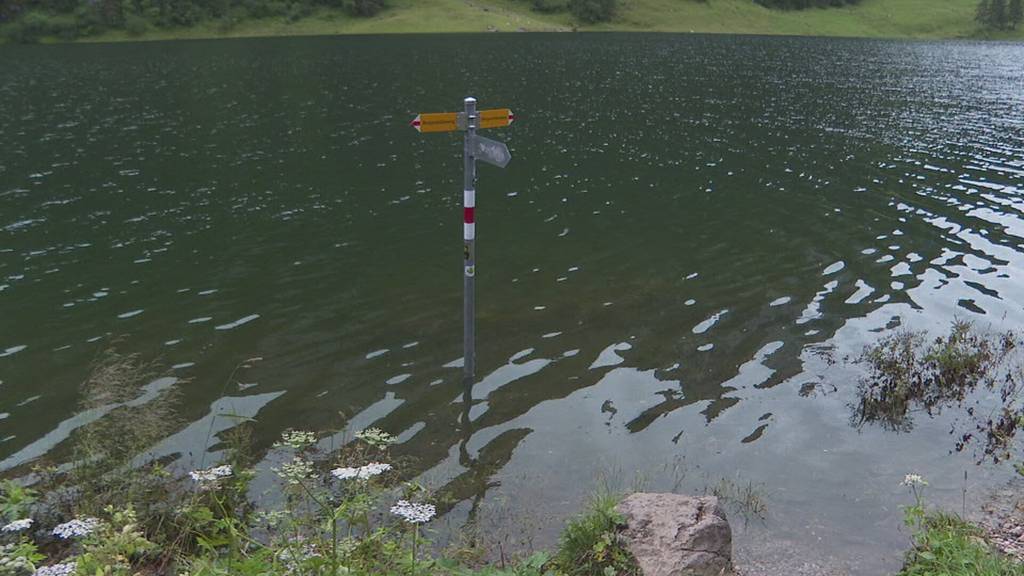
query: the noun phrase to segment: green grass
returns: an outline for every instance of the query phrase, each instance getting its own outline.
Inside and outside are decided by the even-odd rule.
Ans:
[[[923,530],[915,535],[915,546],[907,555],[904,566],[897,576],[1024,576],[1024,565],[1019,564],[991,550],[981,537],[979,529],[955,516],[941,513],[931,513],[925,518]]]
[[[133,37],[122,31],[110,32],[84,39],[90,41],[150,40],[192,38],[351,34],[543,31],[569,31],[577,27],[583,31],[636,31],[911,38],[957,38],[980,37],[973,19],[976,0],[865,0],[856,6],[798,11],[768,10],[749,0],[623,0],[622,8],[613,22],[589,26],[577,25],[568,14],[543,14],[530,11],[528,0],[391,0],[392,7],[374,18],[354,18],[336,10],[321,10],[294,23],[281,18],[242,21],[226,31],[217,22],[207,22],[188,29],[151,30],[140,37]],[[999,39],[1024,40],[1024,28],[1018,31],[983,35]]]

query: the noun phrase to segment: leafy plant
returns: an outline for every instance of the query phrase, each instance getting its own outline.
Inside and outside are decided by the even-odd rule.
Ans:
[[[619,534],[624,518],[615,509],[620,499],[605,492],[599,492],[593,496],[586,511],[581,515],[569,521],[561,537],[558,549],[552,563],[553,568],[569,576],[631,576],[639,574],[639,569],[634,558],[623,543]]]
[[[25,541],[17,543],[0,545],[0,576],[28,576],[35,573],[36,564],[46,557],[38,553],[35,544]]]
[[[156,545],[145,538],[140,529],[133,507],[129,504],[125,509],[116,509],[110,505],[105,511],[108,519],[100,524],[83,542],[83,554],[78,557],[78,573],[93,576],[131,576],[135,573],[132,567],[143,557],[156,549]]]
[[[10,522],[28,517],[31,506],[38,500],[38,493],[34,490],[30,488],[22,486],[12,480],[2,480],[0,483],[0,520]]]

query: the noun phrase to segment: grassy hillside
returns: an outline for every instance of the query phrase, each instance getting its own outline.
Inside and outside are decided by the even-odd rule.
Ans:
[[[853,7],[788,11],[766,9],[749,0],[623,0],[622,8],[613,22],[591,26],[577,26],[582,31],[646,31],[915,38],[954,38],[977,37],[978,31],[973,19],[977,0],[866,0]],[[391,7],[374,18],[354,18],[340,11],[322,10],[296,22],[289,22],[282,18],[243,21],[231,27],[208,21],[193,28],[148,31],[141,39],[382,33],[520,31],[570,31],[577,25],[568,14],[541,14],[530,10],[528,0],[390,0]],[[93,41],[140,39],[116,30],[86,39]],[[1024,28],[1016,31],[985,36],[999,39],[1024,39]]]

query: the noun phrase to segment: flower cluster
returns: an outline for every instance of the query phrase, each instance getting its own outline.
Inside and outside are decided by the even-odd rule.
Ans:
[[[355,478],[362,480],[367,480],[372,477],[379,475],[392,469],[390,464],[374,462],[361,467],[343,467],[332,470],[331,474],[340,480],[345,480]]]
[[[99,525],[99,519],[90,517],[79,519],[75,519],[57,526],[53,529],[52,534],[63,539],[67,539],[86,536],[93,532]]]
[[[397,439],[389,433],[385,432],[378,428],[369,428],[355,434],[355,438],[361,440],[366,443],[379,448],[383,448],[396,443]]]
[[[316,443],[317,438],[315,432],[293,430],[295,431],[287,431],[282,434],[282,440],[276,444],[279,446],[288,447],[298,450],[303,450]]]
[[[320,558],[321,556],[314,544],[306,541],[300,537],[289,539],[289,546],[278,553],[277,558],[285,567],[288,573],[296,573],[300,568],[302,563],[315,558]]]
[[[919,474],[907,474],[904,479],[901,483],[901,486],[906,486],[910,487],[917,486],[927,486],[928,482]]]
[[[24,519],[16,520],[5,525],[0,531],[7,533],[19,532],[27,529],[32,526],[33,522],[32,518],[26,518]]]
[[[407,522],[415,524],[425,523],[431,520],[436,514],[436,509],[434,505],[428,504],[410,502],[406,500],[399,500],[395,505],[391,507],[390,512],[400,517]]]
[[[275,473],[289,484],[296,485],[300,484],[305,480],[310,479],[314,477],[314,471],[313,464],[309,461],[302,458],[294,458],[291,462],[282,464],[280,468],[271,468]]]
[[[77,566],[77,561],[69,561],[67,562],[41,567],[35,571],[34,576],[72,576],[75,574]]]
[[[200,483],[204,483],[215,482],[223,478],[231,476],[233,472],[231,465],[223,465],[204,470],[196,470],[188,473],[193,481]]]

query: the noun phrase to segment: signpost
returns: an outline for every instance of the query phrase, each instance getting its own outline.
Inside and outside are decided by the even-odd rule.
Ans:
[[[420,133],[464,131],[464,175],[463,196],[464,232],[463,269],[464,291],[464,337],[463,378],[467,393],[465,399],[467,405],[471,399],[470,391],[475,379],[475,230],[476,164],[478,160],[503,168],[511,161],[511,154],[504,143],[476,135],[477,130],[509,126],[514,120],[514,115],[510,109],[476,110],[476,98],[468,97],[464,99],[464,110],[459,112],[418,114],[410,124]],[[468,412],[468,405],[463,408]]]

